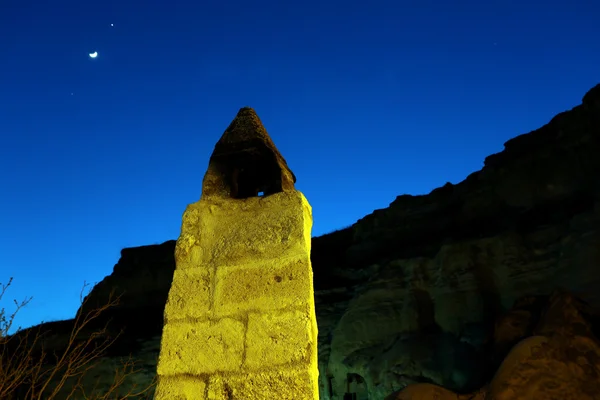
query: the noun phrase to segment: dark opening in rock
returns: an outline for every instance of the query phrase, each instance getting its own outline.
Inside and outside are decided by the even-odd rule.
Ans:
[[[253,110],[249,108],[242,108],[216,145],[210,160],[208,169],[203,184],[203,195],[244,199],[252,197],[266,196],[287,190],[294,190],[295,177],[276,148]]]
[[[344,397],[352,400],[368,400],[369,398],[368,390],[367,385],[364,379],[361,375],[354,373],[348,373],[347,376],[347,392]]]

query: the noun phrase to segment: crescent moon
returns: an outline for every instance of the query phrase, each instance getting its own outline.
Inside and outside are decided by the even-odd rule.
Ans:
[[[89,56],[91,58],[96,58],[98,54],[97,51],[93,53],[90,53]]]

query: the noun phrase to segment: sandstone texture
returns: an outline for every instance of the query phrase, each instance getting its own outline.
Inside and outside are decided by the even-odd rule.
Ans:
[[[522,302],[531,304],[536,301],[545,302],[545,308],[538,316],[526,311],[522,304],[516,304],[514,312],[507,315],[496,329],[495,336],[495,346],[506,332],[503,328],[506,324],[518,326],[513,339],[521,339],[509,351],[489,384],[474,393],[461,395],[433,384],[413,384],[398,392],[388,396],[386,400],[443,400],[460,399],[483,400],[487,399],[504,400],[546,400],[550,399],[573,400],[592,400],[600,398],[600,342],[594,334],[589,319],[594,312],[585,304],[568,293],[557,291],[548,299],[526,298]],[[521,328],[532,325],[534,329]],[[598,320],[599,314],[593,319]]]
[[[319,396],[317,354],[317,334],[312,269],[310,261],[312,217],[312,208],[303,195],[294,189],[294,176],[275,147],[254,110],[243,107],[215,146],[204,181],[200,201],[189,205],[184,213],[181,231],[175,250],[176,267],[165,309],[161,348],[157,367],[158,381],[155,400],[193,400],[296,399],[317,400]]]
[[[377,210],[348,228],[312,239],[312,259],[318,332],[319,387],[321,400],[343,400],[346,393],[354,393],[357,400],[408,399],[597,399],[599,318],[596,312],[600,305],[600,84],[589,91],[579,106],[558,115],[543,127],[505,142],[505,150],[486,158],[484,167],[456,185],[447,184],[424,196],[399,196],[385,209]],[[125,318],[117,318],[118,328],[125,328],[123,342],[109,357],[116,357],[132,350],[151,360],[150,352],[142,353],[139,340],[155,343],[162,330],[162,312],[148,311],[164,308],[171,283],[201,290],[205,275],[189,271],[173,278],[175,241],[125,250],[113,273],[94,288],[89,297],[100,304],[110,288],[117,287],[124,292],[123,300],[115,315],[131,316],[143,329],[136,328]],[[153,362],[145,364],[147,374],[156,369],[157,350]],[[293,180],[283,167],[282,178],[288,186]],[[202,302],[198,296],[197,312],[202,312]],[[276,378],[263,376],[251,378],[267,380]]]
[[[350,276],[352,271],[369,271],[368,280],[357,276],[352,296],[345,309],[329,336],[319,338],[329,346],[329,356],[320,351],[321,376],[329,376],[330,382],[322,383],[321,399],[340,399],[346,391],[348,373],[363,377],[358,398],[380,399],[410,383],[431,383],[464,393],[479,389],[493,373],[502,354],[499,349],[495,360],[490,360],[490,336],[497,319],[518,299],[527,295],[547,295],[558,287],[567,290],[596,307],[600,306],[600,162],[597,155],[600,150],[600,84],[586,94],[581,105],[558,115],[542,128],[507,141],[505,150],[486,159],[484,168],[457,185],[448,184],[425,196],[400,196],[387,208],[368,215],[353,226],[353,237],[343,260],[329,266]],[[322,305],[317,303],[318,320],[327,319]],[[314,260],[316,282],[320,279],[319,262]]]
[[[165,309],[160,355],[157,367],[158,381],[155,400],[234,400],[271,398],[316,400],[318,396],[317,330],[310,258],[312,215],[311,207],[299,191],[286,191],[263,197],[252,197],[240,200],[218,199],[202,200],[189,206],[184,214],[181,234],[175,249],[176,268]]]

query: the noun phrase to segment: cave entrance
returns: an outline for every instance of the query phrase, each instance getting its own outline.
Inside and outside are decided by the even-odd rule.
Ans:
[[[201,198],[246,199],[254,197],[264,197],[285,191],[293,191],[296,178],[275,146],[254,110],[248,107],[242,107],[217,143],[210,158],[208,169],[203,179],[202,192]]]
[[[281,176],[281,170],[275,159],[268,154],[263,154],[259,156],[242,152],[235,154],[231,154],[218,160],[221,167],[221,179],[223,180],[224,186],[228,187],[231,198],[238,199],[246,199],[252,197],[264,197],[282,191]]]
[[[364,379],[361,375],[353,373],[349,373],[347,376],[347,387],[346,392],[344,396],[344,400],[369,400],[368,390],[367,385]]]

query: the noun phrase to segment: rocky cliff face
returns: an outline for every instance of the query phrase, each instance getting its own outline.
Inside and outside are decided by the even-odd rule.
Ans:
[[[486,159],[484,168],[457,185],[448,184],[425,196],[400,196],[387,208],[368,215],[353,226],[353,240],[341,265],[347,270],[369,270],[369,280],[358,280],[351,299],[328,339],[330,350],[321,356],[322,374],[332,380],[331,398],[339,398],[346,390],[348,374],[365,394],[357,398],[381,399],[392,391],[412,382],[433,382],[457,391],[470,391],[487,379],[495,366],[487,362],[486,344],[494,323],[518,298],[527,295],[547,295],[556,287],[567,289],[594,305],[600,306],[600,163],[597,155],[600,150],[600,84],[586,94],[581,105],[558,115],[542,128],[507,141],[505,150]]]
[[[519,300],[510,312],[500,319],[496,325],[491,348],[493,354],[502,355],[504,359],[489,383],[471,393],[460,394],[431,383],[416,383],[388,396],[385,400],[483,400],[487,399],[536,400],[558,399],[565,400],[593,400],[599,398],[600,388],[600,341],[597,336],[598,331],[594,332],[594,322],[600,322],[600,315],[586,304],[563,291],[557,290],[550,296],[528,296]]]
[[[488,382],[515,341],[514,332],[525,321],[516,317],[503,328],[506,312],[523,296],[547,296],[557,288],[565,289],[596,307],[600,307],[600,91],[599,84],[586,94],[581,105],[558,115],[542,128],[507,141],[504,151],[488,157],[483,168],[456,185],[448,184],[423,196],[398,196],[387,209],[377,210],[348,228],[314,239],[312,254],[319,335],[319,359],[322,400],[342,399],[345,393],[355,393],[358,400],[381,399],[411,383],[436,384],[460,393],[473,392]],[[125,249],[113,272],[94,288],[89,299],[92,305],[102,303],[113,287],[123,293],[121,306],[113,312],[115,326],[126,330],[112,357],[132,351],[144,360],[146,372],[150,377],[155,364],[162,325],[162,313],[174,268],[174,240],[160,245]],[[510,331],[506,340],[496,340],[502,329]]]

